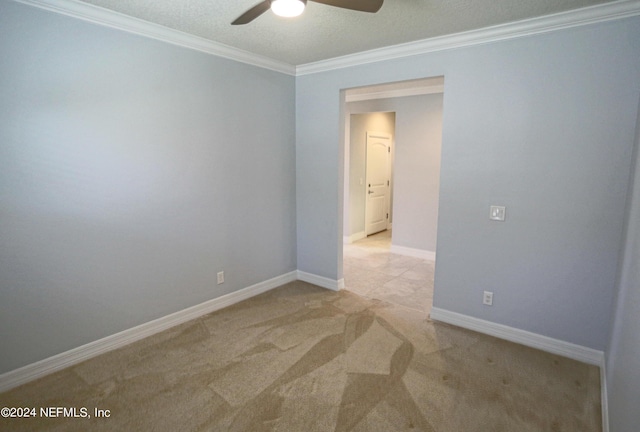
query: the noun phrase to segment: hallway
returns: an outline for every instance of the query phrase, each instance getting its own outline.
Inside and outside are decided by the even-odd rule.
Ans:
[[[345,289],[364,297],[386,301],[429,314],[432,305],[435,262],[418,258],[390,253],[391,241],[391,231],[387,230],[350,244],[344,244],[344,269]]]

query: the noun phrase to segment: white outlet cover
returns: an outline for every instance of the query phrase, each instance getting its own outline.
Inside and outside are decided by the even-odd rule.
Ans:
[[[483,297],[483,304],[485,305],[492,306],[493,300],[493,292],[485,291],[484,290]]]
[[[490,206],[490,220],[499,221],[503,221],[505,220],[506,212],[506,207],[502,206]]]

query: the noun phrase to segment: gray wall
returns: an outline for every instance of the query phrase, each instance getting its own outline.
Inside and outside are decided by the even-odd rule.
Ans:
[[[637,106],[636,93],[640,85],[640,17],[470,47],[450,50],[296,77],[296,144],[298,247],[298,269],[333,279],[341,278],[342,226],[340,89],[434,76],[445,76],[441,179],[434,306],[600,350],[607,345],[624,216]],[[489,222],[488,213],[491,204],[507,206],[507,219],[505,223]],[[482,306],[482,290],[494,291],[494,307]]]
[[[365,114],[353,114],[350,118],[349,181],[349,197],[348,228],[343,235],[364,234],[365,226],[366,172],[366,152],[367,132],[382,132],[390,134],[393,141],[395,137],[395,112],[377,112]],[[392,186],[390,204],[393,205],[393,188]],[[392,152],[395,153],[395,147],[392,143]],[[392,221],[392,213],[390,208],[390,220]],[[362,184],[359,183],[362,178]]]
[[[640,114],[638,117],[635,154],[635,178],[629,194],[626,239],[619,283],[619,290],[615,318],[610,347],[607,358],[607,380],[611,431],[616,432],[637,432],[640,416],[638,409],[638,401],[640,401],[640,172]]]
[[[396,120],[395,129],[393,192],[393,245],[434,252],[436,248],[442,130],[443,95],[443,93],[404,97],[347,103],[347,112],[378,111],[394,111]],[[351,191],[354,190],[353,182],[358,180],[351,177]],[[352,235],[356,228],[351,220]],[[364,230],[364,221],[362,221],[360,231]],[[350,219],[354,212],[349,211]]]
[[[294,81],[292,77],[83,22],[5,0],[0,5],[0,257],[0,373],[5,372],[179,310],[296,269],[295,210]],[[216,271],[225,270],[226,283],[216,286]]]
[[[435,252],[436,247],[442,133],[443,94],[420,95],[398,99],[400,105],[397,112],[397,123],[394,187],[394,226],[392,240],[393,245]]]

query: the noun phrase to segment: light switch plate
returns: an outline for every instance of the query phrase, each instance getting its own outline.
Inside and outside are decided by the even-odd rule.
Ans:
[[[499,221],[505,221],[506,209],[504,206],[490,206],[490,220]]]

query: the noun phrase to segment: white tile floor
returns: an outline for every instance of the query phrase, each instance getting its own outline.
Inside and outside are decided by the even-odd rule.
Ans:
[[[433,295],[433,281],[435,265],[433,261],[390,253],[391,241],[391,231],[384,231],[351,244],[344,244],[344,267],[345,289],[365,297],[382,300],[429,313],[431,308]]]

